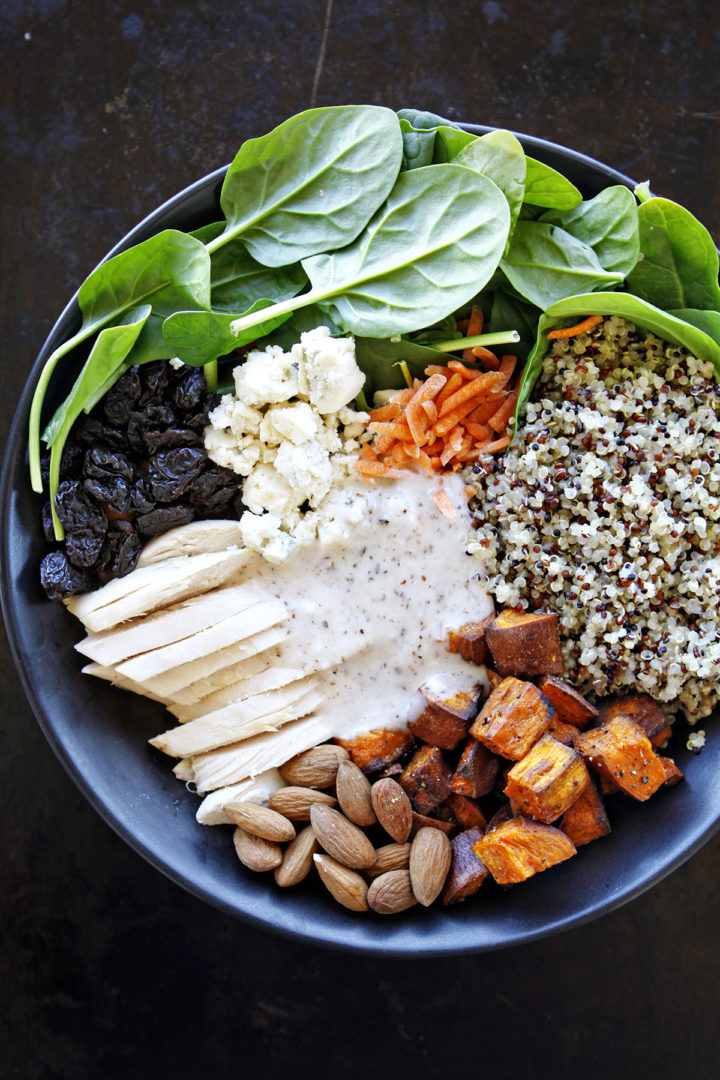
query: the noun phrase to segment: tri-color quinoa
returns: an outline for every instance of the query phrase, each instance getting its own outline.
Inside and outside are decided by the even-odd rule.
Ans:
[[[496,461],[487,459],[468,474],[478,493],[472,505],[478,527],[468,549],[485,560],[489,587],[499,605],[554,610],[558,613],[568,676],[579,689],[599,696],[620,691],[647,692],[673,712],[682,710],[691,722],[708,715],[720,699],[720,643],[717,618],[720,607],[720,387],[710,365],[648,334],[644,339],[631,324],[611,316],[587,334],[552,343],[516,444]]]

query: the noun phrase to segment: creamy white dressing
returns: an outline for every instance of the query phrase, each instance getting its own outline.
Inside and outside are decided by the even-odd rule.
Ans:
[[[482,618],[492,611],[492,600],[480,584],[481,565],[464,551],[470,523],[463,481],[456,474],[432,479],[409,473],[403,478],[347,487],[348,497],[362,502],[362,518],[344,538],[331,545],[314,544],[295,548],[283,564],[271,564],[254,552],[243,576],[258,582],[267,593],[282,599],[290,607],[289,637],[268,656],[268,663],[319,671],[324,714],[336,718],[335,736],[344,737],[379,727],[402,728],[417,710],[416,692],[425,681],[459,674],[480,681],[480,669],[447,650],[447,630]],[[456,510],[453,518],[442,513],[430,495],[442,487]]]

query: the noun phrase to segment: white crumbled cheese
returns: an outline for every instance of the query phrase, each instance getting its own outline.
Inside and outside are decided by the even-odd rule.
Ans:
[[[247,508],[240,521],[245,546],[262,553],[270,562],[282,562],[297,543],[310,543],[319,538],[324,545],[344,541],[361,512],[356,488],[348,485],[361,445],[360,440],[370,417],[350,406],[366,380],[355,361],[354,340],[347,338],[333,339],[325,326],[301,335],[300,343],[293,346],[289,355],[277,346],[251,351],[245,363],[234,370],[235,394],[226,394],[210,416],[210,424],[205,431],[205,446],[211,460],[245,477],[242,498]]]
[[[332,338],[328,327],[320,327],[315,330],[302,335],[300,345],[293,346],[291,355],[298,363],[298,375],[299,391],[323,414],[336,412],[359,394],[366,378],[355,362],[355,350],[354,341],[348,338]]]

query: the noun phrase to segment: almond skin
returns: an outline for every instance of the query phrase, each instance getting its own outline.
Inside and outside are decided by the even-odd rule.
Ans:
[[[313,858],[321,880],[333,897],[343,906],[354,911],[366,911],[368,907],[367,897],[368,887],[361,875],[356,872],[337,862],[328,855],[316,854]]]
[[[362,869],[372,866],[376,860],[375,849],[365,834],[355,825],[337,811],[325,805],[316,804],[311,807],[311,824],[318,842],[325,852],[342,865],[354,869]]]
[[[324,744],[299,754],[292,758],[279,769],[282,776],[289,784],[311,788],[328,788],[334,784],[338,767],[341,761],[349,758],[348,751],[342,747],[331,744]]]
[[[384,873],[373,881],[368,889],[367,902],[370,908],[381,914],[395,914],[405,910],[415,905],[417,901],[412,890],[409,871],[405,869],[399,869]]]
[[[402,844],[392,843],[376,849],[376,863],[365,871],[365,876],[371,880],[391,870],[405,869],[409,867],[411,844],[407,843]]]
[[[312,827],[309,825],[300,832],[284,851],[281,864],[276,867],[274,875],[277,885],[284,888],[293,886],[305,879],[313,866],[313,855],[317,852],[318,846]]]
[[[246,831],[264,839],[277,842],[284,842],[294,839],[296,834],[295,829],[291,822],[274,810],[256,803],[240,801],[227,803],[224,807],[224,811],[231,821]]]
[[[285,817],[294,821],[310,821],[310,809],[313,804],[322,804],[328,806],[336,806],[336,799],[327,793],[309,787],[287,786],[276,790],[269,796],[269,804],[271,808]]]
[[[241,863],[249,869],[255,872],[265,872],[279,867],[283,859],[282,849],[278,843],[264,839],[247,832],[240,827],[236,827],[233,834],[233,840],[236,853]]]
[[[412,843],[409,860],[409,872],[413,894],[420,904],[429,907],[441,892],[450,869],[452,858],[452,850],[450,842],[446,834],[434,828],[424,827],[418,831]]]
[[[371,792],[372,804],[379,822],[391,838],[398,843],[405,843],[410,835],[413,819],[412,804],[402,787],[392,778],[387,777],[379,780],[372,785]]]
[[[336,783],[337,800],[346,817],[354,823],[360,826],[370,826],[376,823],[377,819],[372,803],[370,782],[361,770],[348,759],[340,762],[337,772]]]

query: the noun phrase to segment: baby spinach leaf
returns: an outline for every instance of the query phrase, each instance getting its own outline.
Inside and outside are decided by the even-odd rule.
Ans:
[[[580,191],[563,175],[545,164],[531,157],[526,155],[525,202],[534,206],[538,206],[550,209],[571,209],[583,200]]]
[[[720,345],[720,312],[716,311],[684,308],[671,310],[669,314],[690,324],[696,327],[709,336]]]
[[[67,398],[57,410],[44,433],[45,440],[51,447],[49,478],[50,500],[55,537],[61,541],[65,535],[56,513],[54,499],[59,483],[62,452],[73,424],[85,407],[89,408],[102,397],[126,369],[125,361],[151,311],[151,305],[144,304],[126,313],[122,323],[104,329],[99,333],[94,345]]]
[[[403,108],[397,111],[398,118],[405,121],[415,130],[433,130],[443,126],[451,128],[457,128],[453,121],[444,118],[431,112],[409,108]]]
[[[556,226],[540,222],[518,221],[508,252],[501,262],[501,268],[514,288],[530,303],[543,310],[561,298],[581,292],[607,288],[622,282],[623,275],[604,270],[592,248]]]
[[[436,134],[436,130],[415,130],[409,122],[401,118],[399,122],[403,140],[403,153],[401,170],[405,171],[432,164]]]
[[[444,126],[437,129],[435,141],[433,163],[440,164],[447,163],[453,160],[464,147],[476,141],[478,137],[468,132],[454,127]]]
[[[230,313],[218,311],[182,311],[172,314],[163,322],[163,335],[173,353],[190,366],[204,366],[233,351],[269,334],[290,317],[291,311],[255,322],[251,330],[241,330],[238,324],[245,317],[272,307],[272,300],[265,298],[256,301],[248,310],[241,313]]]
[[[211,253],[240,234],[251,255],[266,266],[286,266],[316,253],[342,247],[353,241],[388,195],[400,169],[403,147],[398,119],[390,109],[373,106],[346,106],[312,109],[293,116],[271,132],[243,144],[227,172],[221,192],[221,206],[227,222],[224,232],[207,244]]]
[[[307,285],[307,278],[299,263],[284,267],[270,268],[256,261],[239,241],[235,240],[218,250],[211,258],[211,302],[213,310],[234,312],[247,310],[258,299],[281,300],[295,295]]]
[[[509,211],[505,198],[494,183],[486,177],[457,165],[437,165],[401,174],[387,202],[353,245],[331,255],[318,255],[302,263],[311,281],[311,293],[333,318],[351,332],[362,336],[387,337],[414,330],[443,318],[476,293],[495,270],[509,231]]]
[[[509,328],[518,332],[521,340],[516,344],[508,347],[508,351],[516,355],[521,360],[527,356],[535,341],[539,312],[536,308],[514,296],[499,287],[493,294],[490,316],[486,329],[490,334]]]
[[[570,297],[555,304],[547,312],[548,316],[560,318],[593,315],[617,315],[669,342],[682,346],[698,358],[711,362],[720,378],[720,345],[706,332],[632,294],[619,292],[603,293],[605,292]]]
[[[509,205],[511,218],[510,233],[511,238],[523,202],[525,186],[526,162],[524,151],[519,141],[511,132],[504,130],[497,130],[472,140],[453,159],[454,164],[463,165],[487,176],[498,186],[505,196]]]
[[[534,386],[542,371],[544,357],[550,346],[546,334],[547,330],[558,324],[560,320],[549,318],[541,313],[537,326],[534,342],[527,357],[518,386],[518,396],[514,416],[514,430],[513,443],[516,439],[520,428],[520,421],[526,405]]]
[[[78,292],[78,302],[83,319],[80,330],[56,349],[46,361],[36,388],[31,408],[29,427],[29,450],[32,490],[42,491],[39,436],[42,405],[52,373],[59,360],[77,345],[139,304],[149,302],[158,314],[167,315],[178,309],[208,307],[210,300],[210,260],[205,246],[198,240],[176,230],[166,230],[102,263],[85,281]]]
[[[225,221],[215,222],[205,225],[193,230],[189,234],[194,238],[200,240],[203,244],[207,244],[211,241],[215,239],[225,231]]]
[[[355,341],[356,361],[366,376],[364,387],[366,395],[385,389],[403,389],[406,384],[400,365],[406,363],[412,377],[424,378],[425,367],[432,364],[445,365],[448,359],[446,354],[404,338],[378,338],[356,337]]]
[[[703,225],[685,208],[667,199],[652,197],[640,205],[639,212],[641,258],[628,278],[628,288],[634,294],[665,310],[683,308],[720,309],[720,289],[718,285],[718,252],[710,235]]]
[[[621,273],[625,278],[637,263],[640,248],[638,207],[633,193],[623,185],[613,185],[603,190],[594,198],[580,203],[569,211],[549,210],[541,216],[540,221],[560,226],[573,236],[592,247],[605,270]]]
[[[391,195],[355,243],[333,254],[318,255],[302,261],[311,283],[311,291],[273,306],[271,316],[317,303],[347,330],[365,337],[389,337],[411,331],[443,318],[481,289],[496,267],[510,228],[507,201],[492,180],[457,165],[437,165],[401,173]],[[262,318],[252,315],[240,322],[244,331]]]

